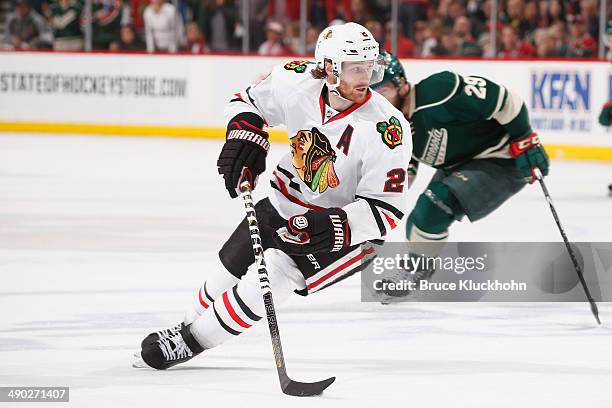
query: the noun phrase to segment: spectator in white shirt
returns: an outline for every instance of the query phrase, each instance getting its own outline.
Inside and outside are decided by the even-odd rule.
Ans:
[[[182,41],[183,27],[181,19],[174,5],[165,2],[165,0],[151,0],[151,2],[144,10],[143,17],[145,28],[146,43],[148,52],[160,51],[177,52],[179,45]]]

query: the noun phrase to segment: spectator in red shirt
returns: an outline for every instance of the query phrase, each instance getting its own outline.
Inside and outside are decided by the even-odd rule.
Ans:
[[[201,54],[210,52],[205,42],[204,37],[198,26],[196,22],[189,22],[186,26],[186,44],[185,51],[194,54]]]
[[[130,18],[134,28],[136,32],[140,37],[144,38],[144,24],[143,15],[145,8],[149,5],[149,0],[130,0]]]
[[[353,21],[353,10],[355,6],[352,5],[353,1],[349,0],[307,0],[307,13],[309,18],[314,8],[324,12],[326,20],[325,25],[329,24],[332,20],[339,18],[348,21]],[[299,20],[300,14],[300,0],[269,0],[268,7],[268,18],[285,23]],[[356,5],[358,9],[361,5]],[[321,23],[319,20],[315,23]]]
[[[404,35],[404,31],[402,25],[398,23],[398,29],[397,52],[394,54],[399,58],[414,56],[416,48],[414,43],[409,38]],[[392,40],[392,36],[393,22],[386,23],[386,32],[384,46],[385,50],[391,50]]]
[[[371,32],[373,36],[379,44],[382,44],[384,39],[384,33],[382,24],[378,21],[374,19],[371,19],[366,22],[364,26]]]
[[[481,56],[483,51],[477,43],[471,33],[471,21],[465,16],[460,16],[455,19],[452,31],[452,35],[454,35],[457,45],[459,54],[463,56]]]
[[[351,21],[356,22],[365,26],[366,22],[374,18],[373,14],[366,0],[351,0],[351,6],[353,19]]]
[[[584,17],[580,15],[574,15],[569,17],[570,23],[570,31],[569,46],[571,50],[571,54],[580,57],[592,57],[596,54],[597,46],[596,42],[587,31],[587,26]]]
[[[351,0],[324,0],[327,19],[327,23],[329,23],[333,20],[337,18],[342,19],[346,21],[352,21],[353,15],[352,16]]]
[[[498,55],[501,58],[508,58],[506,59],[533,57],[536,53],[535,47],[527,42],[520,40],[517,30],[514,26],[508,25],[503,27],[501,35],[501,40],[502,46]]]

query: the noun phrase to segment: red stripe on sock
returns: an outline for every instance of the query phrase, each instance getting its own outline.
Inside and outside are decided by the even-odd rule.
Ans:
[[[202,289],[201,287],[198,293],[198,296],[200,304],[206,309],[210,306],[207,304],[202,296]]]
[[[237,324],[244,328],[250,328],[251,326],[242,320],[235,311],[230,302],[228,296],[227,292],[224,292],[222,296],[224,305],[232,318]]]

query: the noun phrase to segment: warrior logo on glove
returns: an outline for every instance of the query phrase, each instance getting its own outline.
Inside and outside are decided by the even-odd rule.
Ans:
[[[315,127],[311,131],[305,130],[299,131],[296,136],[292,137],[290,141],[291,150],[293,165],[302,181],[314,192],[318,190],[321,194],[329,188],[335,188],[341,183],[334,169],[334,163],[336,159],[335,151],[331,148],[331,144],[325,135],[324,135]]]
[[[292,218],[292,223],[295,228],[300,229],[304,229],[308,227],[308,222],[305,216],[298,216]]]

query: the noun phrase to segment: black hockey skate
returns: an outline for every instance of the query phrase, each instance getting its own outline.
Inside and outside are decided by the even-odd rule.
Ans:
[[[381,280],[385,287],[390,283],[413,282],[417,289],[422,280],[429,280],[435,271],[434,269],[423,266],[413,272],[407,269],[397,269],[388,276]],[[401,289],[386,289],[379,291],[378,295],[382,304],[388,304],[401,302],[409,299],[413,292],[404,285]]]
[[[145,348],[144,347],[149,344],[158,341],[162,337],[168,337],[173,335],[173,333],[180,331],[184,323],[181,323],[177,325],[168,329],[165,329],[157,332],[151,333],[144,338],[141,343],[141,348]]]
[[[189,360],[204,351],[204,348],[199,344],[190,331],[190,325],[185,325],[181,324],[165,330],[150,334],[142,341],[141,345],[142,349],[137,361],[133,365],[135,368],[150,367],[160,370],[164,370]]]

